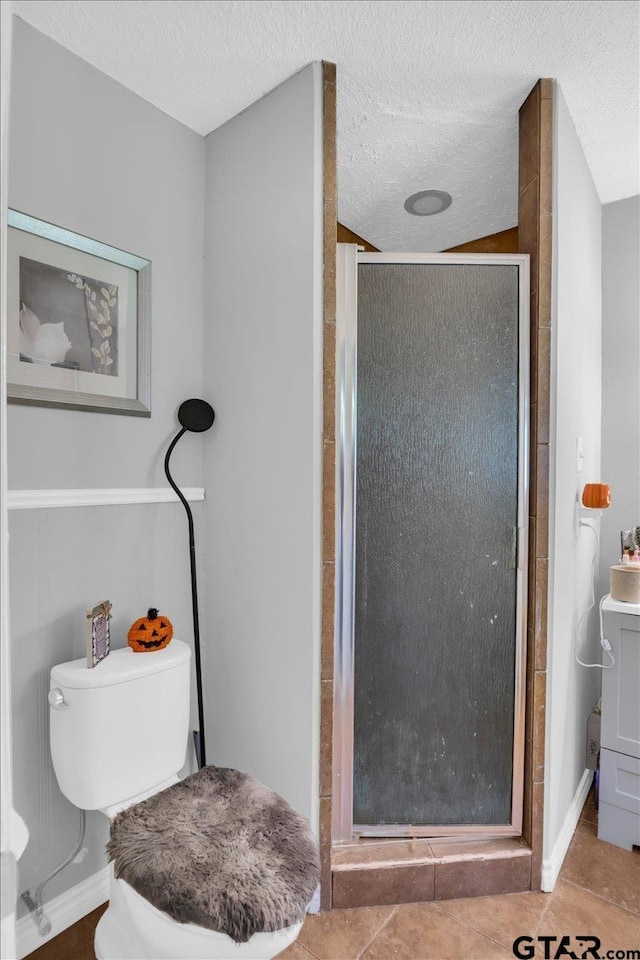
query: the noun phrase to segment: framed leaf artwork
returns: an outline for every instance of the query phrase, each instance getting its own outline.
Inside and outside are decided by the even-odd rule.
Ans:
[[[150,261],[10,209],[8,216],[8,273],[7,394],[9,402],[42,405],[150,417],[150,357],[151,265]]]

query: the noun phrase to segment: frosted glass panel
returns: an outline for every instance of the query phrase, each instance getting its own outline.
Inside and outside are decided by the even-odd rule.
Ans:
[[[359,824],[505,824],[511,821],[511,800],[516,624],[515,532],[517,524],[518,372],[518,267],[514,265],[376,264],[358,265],[358,339],[355,624],[354,823]]]

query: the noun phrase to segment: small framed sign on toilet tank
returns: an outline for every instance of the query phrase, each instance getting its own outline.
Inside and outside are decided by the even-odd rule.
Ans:
[[[110,651],[110,622],[112,605],[110,601],[104,601],[89,609],[86,616],[87,628],[87,667],[92,668],[96,666],[107,657]]]

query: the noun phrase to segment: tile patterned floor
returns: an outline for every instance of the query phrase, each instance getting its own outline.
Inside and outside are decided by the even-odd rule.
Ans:
[[[579,958],[587,945],[576,939],[580,935],[601,938],[600,956],[606,956],[606,951],[640,950],[640,851],[628,852],[596,839],[597,814],[591,794],[586,803],[554,893],[528,893],[397,906],[362,908],[308,916],[297,942],[280,955],[279,960],[500,960],[514,957],[512,943],[518,936],[570,936],[567,949]],[[92,947],[93,931],[104,908],[99,909],[29,956],[28,960],[95,960]],[[544,958],[544,943],[536,942],[534,958]],[[560,941],[551,944],[549,956],[554,957]]]

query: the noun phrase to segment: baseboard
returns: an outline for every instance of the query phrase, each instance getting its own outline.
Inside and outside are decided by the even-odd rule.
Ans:
[[[95,874],[44,904],[44,911],[51,924],[51,930],[45,937],[41,936],[31,915],[23,916],[16,924],[16,957],[21,960],[65,930],[109,899],[110,866],[107,866]],[[308,913],[317,913],[319,909],[320,889],[318,885],[308,909]]]
[[[31,915],[24,916],[16,923],[16,940],[18,960],[22,959],[66,929],[109,899],[110,866],[107,866],[95,874],[44,904],[44,911],[51,924],[51,930],[45,937],[41,936]]]
[[[559,834],[549,858],[543,860],[542,868],[541,889],[545,892],[551,892],[554,888],[571,841],[577,825],[593,779],[593,771],[585,769],[576,791],[567,812]]]

